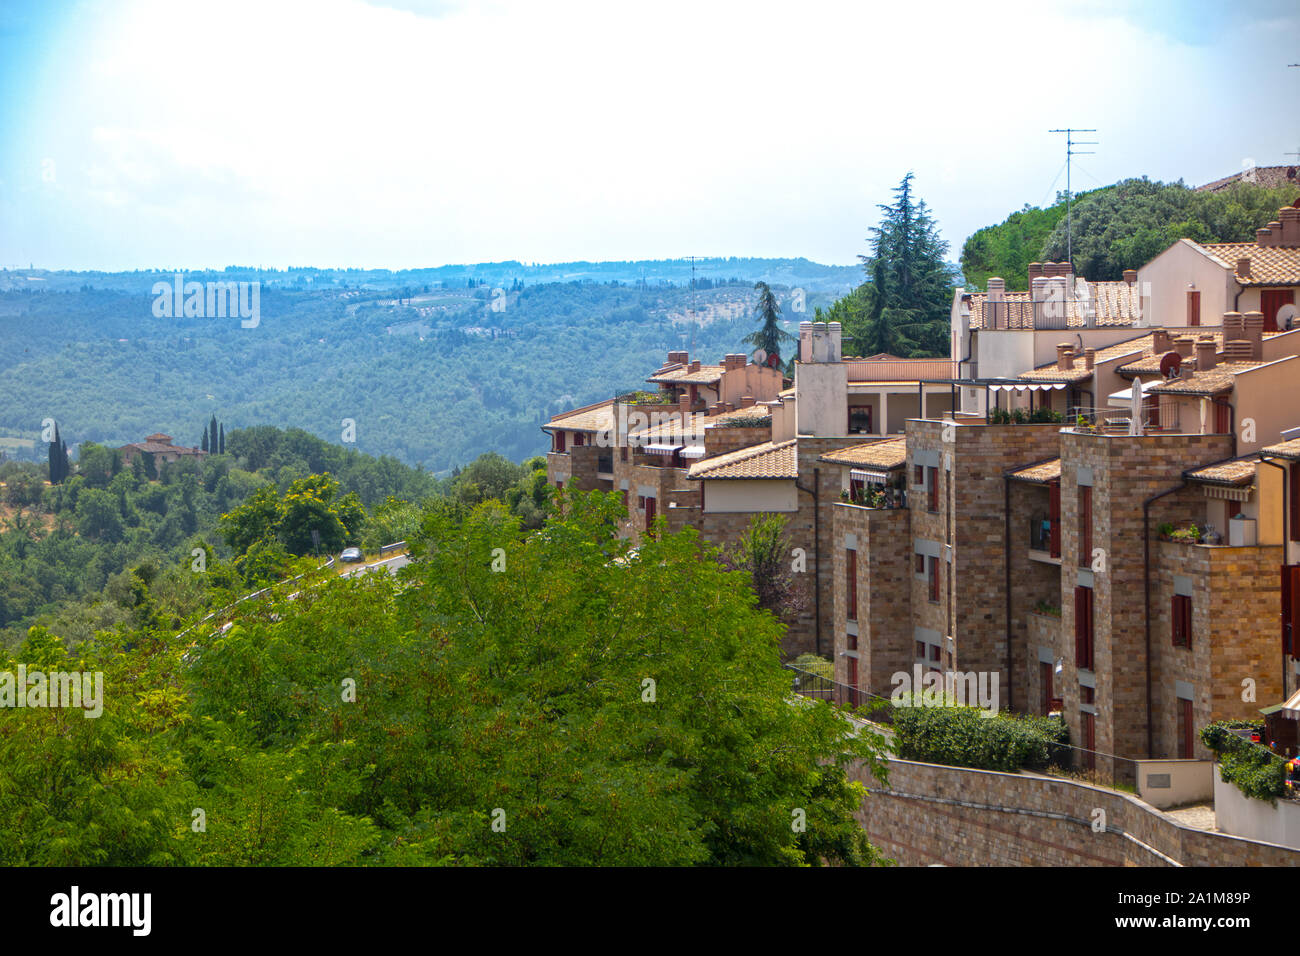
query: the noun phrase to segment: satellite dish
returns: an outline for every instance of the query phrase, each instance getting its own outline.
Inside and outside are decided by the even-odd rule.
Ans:
[[[1285,304],[1278,311],[1276,315],[1276,324],[1279,330],[1288,330],[1296,328],[1300,323],[1297,322],[1297,316],[1300,315],[1300,311],[1295,304]]]
[[[754,364],[763,365],[767,363],[768,358],[768,354],[763,348],[757,348],[751,355]]]
[[[1160,365],[1160,371],[1167,380],[1178,375],[1181,367],[1182,357],[1177,351],[1172,351],[1167,353],[1161,358]]]

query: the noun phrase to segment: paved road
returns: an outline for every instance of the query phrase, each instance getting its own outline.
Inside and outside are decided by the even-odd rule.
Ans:
[[[380,568],[386,568],[390,574],[395,574],[398,569],[410,563],[410,558],[405,553],[370,564],[360,565],[345,572],[341,576],[345,577],[352,576],[360,576],[372,570]]]

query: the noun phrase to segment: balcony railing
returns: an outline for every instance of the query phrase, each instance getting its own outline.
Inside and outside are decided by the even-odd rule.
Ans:
[[[1068,427],[1083,427],[1100,433],[1125,435],[1129,433],[1132,420],[1131,408],[1080,406],[1073,406],[1066,410],[1063,424]],[[1172,434],[1181,432],[1178,405],[1168,405],[1157,411],[1145,406],[1142,411],[1143,434]]]
[[[987,330],[1053,330],[1068,328],[1068,308],[1064,302],[1050,300],[1036,303],[1019,299],[1019,301],[984,302],[977,305],[971,317],[979,320],[980,327]]]

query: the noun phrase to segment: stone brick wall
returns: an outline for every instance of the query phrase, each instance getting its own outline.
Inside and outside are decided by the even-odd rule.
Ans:
[[[951,545],[951,562],[940,561],[940,604],[930,603],[924,579],[914,577],[912,591],[914,624],[954,637],[954,668],[961,671],[996,672],[1000,675],[1000,706],[1006,709],[1012,689],[1008,667],[1006,600],[1006,471],[1057,455],[1060,425],[987,425],[982,422],[912,421],[907,422],[909,502],[912,513],[912,537]],[[914,468],[919,451],[939,454],[940,510],[930,514],[926,494],[913,485]],[[1013,536],[1019,526],[1013,516]]]
[[[1193,685],[1193,711],[1196,729],[1218,719],[1259,719],[1259,708],[1283,699],[1279,600],[1281,547],[1232,547],[1170,542],[1153,543],[1152,608],[1152,655],[1153,715],[1157,758],[1181,756],[1178,729],[1179,700],[1176,694],[1177,680]],[[1173,647],[1171,622],[1175,575],[1186,575],[1192,582],[1192,647]],[[1200,759],[1213,759],[1197,735],[1194,756]],[[1254,693],[1243,701],[1243,680],[1254,680]]]
[[[869,788],[857,817],[875,847],[904,866],[1070,866],[1295,866],[1300,864],[1300,851],[1183,826],[1171,817],[1122,792],[1039,775],[1002,773],[895,760],[888,764],[888,783],[882,785],[859,767],[851,775]],[[1105,831],[1094,832],[1097,809],[1105,813]]]
[[[848,653],[858,659],[858,688],[887,698],[894,689],[890,677],[897,672],[911,672],[914,654],[911,626],[911,556],[908,549],[910,512],[906,509],[874,509],[842,502],[833,507],[833,530],[834,656],[836,680],[848,684]],[[858,598],[856,650],[850,649],[848,607],[846,538],[849,534],[856,537],[857,594]]]
[[[1074,631],[1074,590],[1079,580],[1078,474],[1081,468],[1092,469],[1092,546],[1103,550],[1106,570],[1093,576],[1094,621],[1095,750],[1130,758],[1147,757],[1147,703],[1145,630],[1143,502],[1154,494],[1178,487],[1183,471],[1231,456],[1231,436],[1206,435],[1155,435],[1136,437],[1085,433],[1067,429],[1061,432],[1062,629],[1072,643]],[[1171,494],[1151,505],[1151,534],[1161,522],[1190,522],[1203,510],[1203,500],[1187,494]],[[1078,743],[1081,730],[1079,673],[1072,651],[1065,659],[1061,692],[1072,740]],[[1132,765],[1123,760],[1111,768],[1103,757],[1097,767],[1127,780]]]
[[[1003,674],[1002,680],[1011,682],[1009,701],[1012,709],[1038,713],[1040,703],[1038,653],[1039,646],[1057,648],[1060,618],[1047,618],[1054,624],[1054,633],[1043,634],[1043,615],[1034,614],[1040,601],[1059,606],[1061,598],[1059,566],[1030,556],[1030,527],[1035,516],[1048,514],[1051,509],[1048,486],[1011,481],[1011,546],[1010,550],[1012,602],[1012,668],[1010,676]]]
[[[770,424],[763,427],[754,428],[744,427],[708,427],[704,433],[704,445],[707,458],[759,444],[771,440],[772,429]],[[759,417],[759,412],[755,411],[755,416]]]

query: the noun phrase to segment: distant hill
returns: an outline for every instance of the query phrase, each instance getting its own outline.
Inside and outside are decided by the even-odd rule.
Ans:
[[[396,292],[403,289],[464,288],[472,284],[505,287],[577,281],[653,286],[688,286],[692,279],[692,262],[688,259],[657,260],[526,264],[515,261],[449,265],[413,270],[298,268],[281,270],[231,266],[221,270],[196,270],[187,274],[198,281],[220,278],[262,282],[264,287],[308,289],[333,288]],[[694,263],[694,278],[714,283],[721,281],[765,282],[819,292],[842,293],[859,284],[862,274],[860,265],[825,265],[801,258],[698,257]],[[147,294],[155,281],[170,279],[174,271],[154,270],[115,273],[32,270],[0,270],[0,291],[37,287],[67,292],[85,287]]]
[[[214,412],[229,430],[259,424],[298,427],[333,443],[343,441],[344,419],[354,422],[355,449],[442,473],[491,449],[518,461],[548,448],[540,426],[555,412],[640,387],[670,349],[688,348],[705,361],[746,349],[741,339],[755,328],[752,272],[731,282],[702,277],[696,290],[668,281],[689,274],[689,263],[661,263],[654,281],[623,284],[579,279],[563,282],[508,282],[504,265],[482,284],[418,282],[414,273],[244,272],[186,275],[190,280],[262,278],[258,327],[243,328],[238,318],[156,317],[150,288],[164,274],[7,273],[22,291],[0,291],[0,338],[13,345],[0,353],[0,449],[12,456],[43,457],[46,446],[24,444],[39,439],[42,420],[55,418],[70,448],[85,440],[116,446],[162,430],[183,445],[198,445],[203,424]],[[784,269],[804,283],[800,297],[789,284],[774,284],[790,330],[861,279],[860,267],[826,267],[800,260],[771,260],[766,268]],[[761,260],[715,260],[717,270],[740,272]],[[836,286],[837,269],[852,275],[850,281]],[[828,290],[813,285],[819,270]],[[350,275],[347,289],[332,282]],[[638,265],[617,264],[618,275]]]

